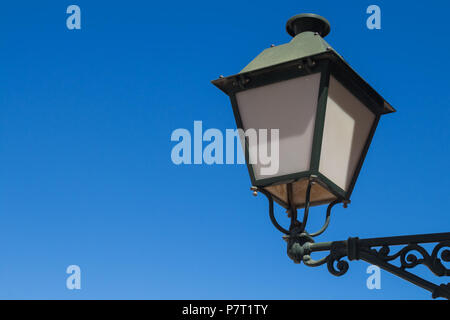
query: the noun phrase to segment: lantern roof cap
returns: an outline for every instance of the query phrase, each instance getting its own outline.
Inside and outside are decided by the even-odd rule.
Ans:
[[[299,14],[294,16],[287,21],[286,27],[286,31],[293,37],[303,32],[308,31],[317,32],[323,38],[328,35],[331,29],[330,24],[327,19],[321,16],[315,14],[309,13]]]

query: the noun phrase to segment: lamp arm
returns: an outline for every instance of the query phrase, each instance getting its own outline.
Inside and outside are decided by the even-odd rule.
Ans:
[[[317,243],[306,233],[293,233],[284,237],[288,243],[288,256],[296,263],[304,262],[306,266],[315,267],[326,264],[330,273],[336,276],[342,276],[348,271],[349,263],[344,258],[350,261],[357,260],[363,260],[431,292],[434,299],[439,297],[450,299],[450,283],[438,285],[422,278],[408,271],[420,265],[424,265],[435,275],[439,277],[450,276],[450,270],[442,262],[450,262],[450,233],[442,233],[363,239],[353,238],[343,241]],[[328,255],[320,260],[313,260],[310,255],[314,252],[329,251]],[[422,244],[435,243],[433,250],[429,254]],[[391,246],[403,246],[396,253],[390,254]],[[398,260],[396,265],[391,262]]]
[[[316,267],[326,264],[329,272],[336,276],[343,276],[348,270],[349,264],[344,258],[350,261],[357,260],[363,260],[431,292],[433,298],[443,297],[450,300],[450,283],[438,285],[422,278],[408,271],[420,265],[426,266],[433,274],[439,277],[450,276],[450,270],[442,262],[450,263],[450,232],[442,233],[361,239],[356,237],[341,241],[315,243],[314,238],[326,230],[330,222],[331,210],[337,204],[344,201],[344,208],[346,202],[339,198],[328,205],[324,226],[316,232],[308,234],[305,230],[308,214],[311,182],[309,183],[306,196],[307,203],[303,221],[299,223],[293,210],[291,215],[294,219],[288,231],[277,222],[274,213],[274,201],[272,195],[263,188],[251,187],[255,195],[259,192],[263,193],[269,200],[269,216],[276,229],[285,234],[283,238],[287,243],[287,255],[296,263],[303,263],[310,267]],[[315,252],[329,252],[326,256],[315,261],[310,254]],[[436,243],[430,254],[421,244]],[[391,246],[403,246],[391,255]],[[397,260],[397,265],[393,264]]]

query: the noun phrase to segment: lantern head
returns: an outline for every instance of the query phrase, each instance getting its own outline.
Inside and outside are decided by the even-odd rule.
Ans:
[[[311,188],[310,199],[311,205],[325,204],[337,200],[349,200],[381,115],[396,111],[367,83],[361,78],[323,38],[330,32],[330,26],[327,20],[314,14],[302,14],[293,17],[287,23],[286,30],[293,38],[289,43],[266,49],[237,74],[212,81],[213,84],[227,94],[230,98],[237,126],[245,132],[249,129],[268,130],[278,129],[279,135],[278,141],[261,141],[251,142],[247,136],[243,143],[247,160],[247,164],[252,184],[269,192],[279,204],[287,208],[291,207],[290,203],[301,209],[305,204],[305,192],[312,178],[315,182]],[[273,143],[278,143],[279,161],[277,173],[264,174],[264,164],[252,158],[254,148],[266,148]],[[292,184],[292,200],[288,199],[288,184]]]

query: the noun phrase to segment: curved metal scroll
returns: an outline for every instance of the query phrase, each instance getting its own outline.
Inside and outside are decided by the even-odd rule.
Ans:
[[[289,235],[289,231],[282,227],[277,221],[274,215],[274,203],[272,195],[270,193],[263,189],[258,188],[257,190],[266,196],[269,202],[269,216],[271,221],[276,228],[277,229],[281,232],[287,235],[288,233]]]
[[[326,217],[325,222],[321,229],[320,228],[317,232],[311,233],[310,232],[310,236],[315,237],[320,235],[328,228],[330,221],[331,211],[334,206],[339,203],[342,203],[343,201],[344,200],[337,199],[329,204],[327,208]]]
[[[310,204],[311,188],[312,190],[313,180],[310,180],[308,184],[305,196],[305,204],[303,217],[303,221],[298,221],[297,216],[297,210],[293,201],[292,188],[292,184],[288,184],[287,187],[288,202],[290,209],[290,214],[291,222],[290,229],[288,230],[284,228],[279,224],[274,215],[274,201],[272,196],[269,192],[262,188],[252,187],[252,190],[260,192],[266,196],[269,202],[269,216],[271,221],[277,230],[287,235],[291,233],[291,231],[295,226],[297,234],[304,232],[310,236],[315,237],[320,235],[328,228],[330,221],[331,211],[334,206],[339,203],[343,203],[343,199],[338,199],[330,203],[327,208],[325,222],[323,226],[316,232],[310,234],[306,233],[305,229],[307,224],[309,214]]]

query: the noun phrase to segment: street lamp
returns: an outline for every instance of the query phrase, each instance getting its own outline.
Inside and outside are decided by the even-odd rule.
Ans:
[[[269,215],[276,228],[286,234],[285,238],[288,244],[288,255],[297,263],[303,262],[310,267],[327,263],[330,273],[341,275],[347,271],[348,263],[341,259],[346,256],[351,260],[362,259],[376,265],[432,292],[434,297],[450,297],[450,284],[438,286],[405,271],[419,264],[427,265],[437,276],[450,276],[450,271],[440,261],[450,262],[450,250],[442,249],[450,246],[450,233],[360,240],[356,238],[328,243],[315,243],[313,238],[323,233],[330,222],[331,209],[338,203],[348,204],[371,141],[381,116],[395,111],[362,77],[358,75],[336,51],[323,39],[331,30],[327,19],[314,14],[299,14],[288,20],[286,30],[294,38],[288,43],[266,49],[237,74],[212,81],[214,85],[229,95],[238,129],[246,130],[279,129],[279,141],[249,141],[248,137],[242,140],[246,156],[248,169],[255,194],[259,191],[268,197],[269,203]],[[261,160],[257,159],[256,149],[266,148],[276,143],[279,151],[279,162],[278,171],[263,175]],[[328,204],[325,225],[318,231],[311,234],[306,231],[309,206]],[[284,229],[275,219],[273,212],[274,201],[288,210],[291,223],[289,230]],[[315,261],[309,255],[316,251],[330,251],[328,257]],[[430,256],[418,243],[438,242]],[[389,246],[407,245],[396,254],[389,256]],[[297,220],[297,211],[304,207],[303,221]],[[400,258],[401,267],[393,266],[390,261]]]

